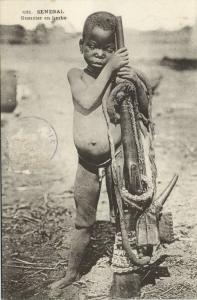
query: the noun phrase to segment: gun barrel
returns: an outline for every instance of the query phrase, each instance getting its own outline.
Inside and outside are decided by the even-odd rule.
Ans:
[[[117,16],[116,19],[116,43],[117,49],[124,47],[125,43],[124,45],[124,35],[123,31],[122,18],[121,16]]]

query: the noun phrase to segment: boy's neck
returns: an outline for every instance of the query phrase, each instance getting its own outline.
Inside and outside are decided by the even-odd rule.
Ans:
[[[96,79],[100,73],[101,71],[101,69],[97,69],[93,68],[92,67],[88,65],[84,70],[84,72]]]

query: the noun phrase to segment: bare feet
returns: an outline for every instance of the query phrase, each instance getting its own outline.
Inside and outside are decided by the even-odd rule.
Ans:
[[[80,276],[78,274],[80,264],[85,250],[90,240],[90,233],[88,228],[84,228],[79,230],[75,230],[75,234],[73,234],[73,237],[71,251],[67,270],[66,271],[66,276],[48,286],[51,295],[58,293],[60,294],[63,292],[63,288],[64,288],[70,285],[74,282],[79,279]]]
[[[49,285],[49,287],[51,290],[56,289],[62,289],[73,283],[75,281],[76,277],[72,276],[74,277],[68,277],[66,276],[61,279],[52,283],[53,284]]]
[[[61,279],[57,281],[54,282],[48,286],[49,288],[49,299],[57,299],[61,296],[64,291],[63,289],[68,286],[72,284],[76,279],[76,276],[66,276]]]

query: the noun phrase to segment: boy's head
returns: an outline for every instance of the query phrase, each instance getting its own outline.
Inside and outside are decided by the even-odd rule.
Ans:
[[[116,22],[116,18],[113,14],[106,12],[97,12],[88,16],[84,24],[82,38],[80,41],[80,49],[83,54],[87,64],[95,69],[101,69],[107,62],[115,50],[115,36]]]
[[[115,33],[116,21],[116,17],[112,14],[108,12],[102,11],[101,12],[97,12],[92,14],[88,16],[84,24],[83,31],[83,40],[91,33],[94,27],[99,27],[103,29],[104,30],[109,30],[113,33]]]

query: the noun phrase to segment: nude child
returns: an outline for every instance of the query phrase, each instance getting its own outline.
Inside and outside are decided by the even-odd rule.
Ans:
[[[83,36],[79,43],[80,50],[87,64],[85,69],[72,68],[68,73],[68,80],[70,84],[74,108],[74,124],[73,129],[74,141],[79,157],[74,189],[74,195],[76,207],[75,231],[73,235],[71,250],[66,276],[60,280],[51,285],[51,289],[62,288],[67,286],[77,279],[80,263],[82,259],[86,248],[90,240],[90,230],[96,219],[96,211],[100,193],[101,186],[98,171],[101,166],[107,167],[110,163],[110,149],[107,131],[107,126],[103,112],[102,105],[102,101],[103,97],[107,97],[111,91],[112,85],[112,81],[115,75],[125,79],[133,79],[133,74],[129,64],[129,56],[127,48],[122,48],[116,51],[115,46],[115,33],[116,19],[114,15],[106,12],[98,12],[91,15],[86,19],[83,30]],[[115,124],[111,123],[111,130],[116,150],[121,143],[121,133],[120,124]]]

